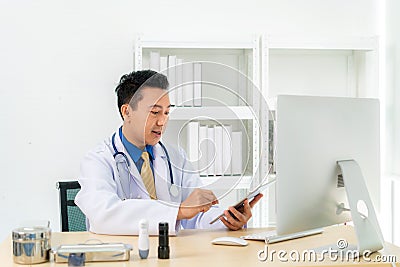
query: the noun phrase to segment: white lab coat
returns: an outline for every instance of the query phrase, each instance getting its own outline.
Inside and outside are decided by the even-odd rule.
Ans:
[[[173,172],[174,184],[181,188],[177,197],[170,194],[170,178],[166,154],[159,143],[153,147],[154,160],[153,162],[156,192],[158,200],[151,200],[149,197],[136,166],[125,149],[117,132],[115,139],[117,150],[126,154],[130,162],[131,170],[130,183],[127,177],[127,164],[119,162],[118,166],[121,171],[121,178],[117,169],[117,164],[113,156],[114,152],[111,142],[111,136],[93,150],[89,151],[81,163],[81,172],[78,179],[81,188],[74,201],[87,217],[89,231],[101,234],[130,235],[137,235],[139,231],[139,221],[146,218],[149,222],[149,234],[158,235],[158,222],[169,222],[169,233],[173,235],[181,228],[222,228],[226,227],[219,221],[210,226],[210,221],[223,212],[221,208],[214,206],[206,213],[200,213],[192,219],[176,221],[177,215],[180,203],[187,198],[191,191],[195,188],[201,187],[201,180],[197,173],[193,172],[184,152],[167,146]]]

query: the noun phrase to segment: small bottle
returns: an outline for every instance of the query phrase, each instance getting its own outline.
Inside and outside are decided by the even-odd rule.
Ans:
[[[146,219],[142,219],[139,223],[139,232],[138,245],[139,255],[141,259],[145,259],[148,257],[149,251],[149,241],[148,228],[149,224],[147,220]]]
[[[159,225],[159,239],[158,254],[158,258],[161,259],[169,259],[170,250],[169,247],[169,242],[168,227],[168,223],[166,222],[160,222]]]

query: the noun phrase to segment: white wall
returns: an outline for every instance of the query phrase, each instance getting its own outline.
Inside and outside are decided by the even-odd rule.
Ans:
[[[393,159],[390,168],[394,174],[400,175],[400,116],[400,79],[399,75],[400,67],[400,37],[398,29],[400,22],[399,14],[400,10],[400,2],[395,0],[387,0],[387,4],[386,8],[387,12],[387,18],[386,22],[387,24],[386,39],[387,41],[386,45],[387,77],[386,75],[388,98],[388,109],[392,123],[390,140],[393,144],[391,152]]]
[[[394,179],[393,188],[394,195],[393,197],[394,201],[391,207],[393,219],[393,242],[398,245],[400,245],[400,213],[399,209],[400,205],[400,200],[399,196],[400,192],[400,111],[400,78],[399,74],[400,68],[400,37],[398,29],[400,22],[399,14],[400,10],[400,2],[397,0],[387,0],[386,3],[386,59],[386,87],[387,97],[388,129],[387,133],[388,153],[388,175]]]
[[[0,189],[0,241],[21,221],[35,219],[50,219],[54,230],[59,230],[59,214],[56,181],[63,179],[75,179],[79,172],[79,162],[86,151],[112,132],[120,122],[113,91],[121,74],[131,71],[133,64],[133,46],[135,33],[143,33],[150,37],[161,39],[168,35],[176,39],[193,38],[207,40],[224,40],[225,36],[238,39],[249,38],[255,33],[295,33],[345,35],[373,35],[378,33],[376,8],[378,0],[321,0],[237,1],[172,1],[130,1],[106,1],[92,0],[84,1],[24,0],[0,0],[0,7],[0,147],[1,177],[2,185]]]

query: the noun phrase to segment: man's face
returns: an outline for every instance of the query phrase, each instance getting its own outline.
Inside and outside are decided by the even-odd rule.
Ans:
[[[162,90],[161,88],[152,88],[146,87],[141,89],[141,94],[144,98],[138,102],[135,110],[129,105],[122,109],[124,120],[123,132],[126,137],[131,143],[135,144],[138,148],[143,149],[145,145],[156,145],[160,139],[162,134],[165,130],[168,121],[170,108],[171,104],[166,90]]]

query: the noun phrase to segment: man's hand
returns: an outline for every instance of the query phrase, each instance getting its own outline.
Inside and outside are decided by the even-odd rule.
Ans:
[[[177,219],[179,220],[184,219],[190,219],[197,215],[200,212],[205,212],[209,210],[212,205],[218,204],[218,200],[214,194],[211,190],[195,189],[181,204],[179,208]]]
[[[232,230],[238,230],[242,228],[248,221],[252,216],[251,208],[264,196],[262,194],[258,194],[250,203],[247,199],[244,201],[243,212],[238,211],[238,210],[231,206],[229,209],[224,211],[225,218],[222,216],[220,219],[226,227],[227,227]],[[231,212],[236,218],[236,219],[229,213]]]

